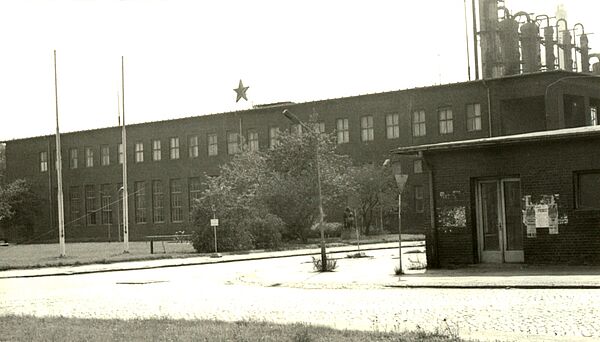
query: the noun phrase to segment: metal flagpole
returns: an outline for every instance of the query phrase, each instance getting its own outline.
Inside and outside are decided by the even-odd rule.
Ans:
[[[56,119],[56,158],[57,180],[57,195],[58,199],[57,203],[58,211],[59,244],[60,253],[60,257],[66,257],[65,244],[64,217],[63,189],[62,188],[62,167],[61,148],[59,126],[58,106],[57,87],[57,78],[56,55],[56,50],[54,50],[54,65],[55,87],[55,97]]]
[[[123,231],[124,249],[124,253],[129,253],[129,245],[128,222],[128,198],[127,175],[127,155],[126,132],[125,114],[124,93],[124,59],[122,55],[122,66],[121,70],[122,82],[122,115],[123,119],[122,130],[122,139],[123,161]]]

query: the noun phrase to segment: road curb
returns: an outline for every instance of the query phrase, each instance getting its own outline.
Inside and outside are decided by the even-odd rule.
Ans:
[[[72,271],[66,270],[49,273],[14,275],[4,276],[0,274],[0,279],[31,278],[54,276],[65,276],[87,274],[138,270],[165,268],[188,266],[195,266],[213,264],[229,263],[234,262],[260,260],[303,256],[320,255],[320,251],[317,250],[313,252],[306,252],[281,255],[275,255],[251,257],[236,259],[216,259],[187,263],[178,263],[159,265],[145,265],[138,267],[110,268],[102,269]],[[330,251],[326,254],[350,253],[358,251],[356,248],[349,249]],[[360,251],[371,251],[397,248],[397,246],[385,247],[362,248],[361,247]],[[162,259],[165,260],[187,260],[185,259]],[[64,266],[67,267],[84,267],[89,265],[81,266]],[[420,246],[405,246],[408,247],[421,247]],[[44,268],[39,268],[31,270],[39,270]],[[26,271],[24,270],[11,270],[14,271]],[[104,265],[116,265],[116,263]],[[89,264],[93,266],[98,264]]]
[[[404,285],[396,284],[388,284],[383,287],[390,288],[421,288],[444,289],[508,289],[506,290],[515,289],[600,289],[600,285],[507,285],[455,285],[433,284],[429,285],[425,284],[402,284]]]

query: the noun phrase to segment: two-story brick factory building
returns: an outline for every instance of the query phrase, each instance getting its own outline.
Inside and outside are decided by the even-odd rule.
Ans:
[[[66,232],[67,240],[95,240],[118,239],[122,209],[119,200],[122,177],[122,160],[127,156],[130,193],[130,238],[139,239],[147,235],[168,234],[188,229],[190,225],[190,202],[202,189],[203,176],[217,174],[219,165],[227,162],[238,150],[240,129],[250,149],[267,149],[276,141],[278,131],[292,128],[281,112],[287,108],[305,121],[313,111],[318,112],[321,125],[326,132],[336,131],[339,152],[350,155],[357,163],[373,162],[380,164],[393,149],[477,139],[598,124],[597,109],[600,104],[600,81],[592,75],[557,70],[458,83],[302,103],[283,103],[241,111],[130,125],[127,129],[127,147],[122,149],[120,126],[61,134]],[[4,238],[14,241],[28,240],[37,237],[50,241],[56,234],[56,172],[53,165],[55,152],[54,135],[5,141],[6,179],[24,178],[31,182],[34,191],[43,201],[42,214],[30,231],[20,235],[13,229],[4,231]],[[403,210],[403,225],[406,231],[425,232],[431,225],[433,212],[429,210],[431,193],[428,166],[419,156],[409,155],[395,158],[409,178],[403,197],[408,206]]]

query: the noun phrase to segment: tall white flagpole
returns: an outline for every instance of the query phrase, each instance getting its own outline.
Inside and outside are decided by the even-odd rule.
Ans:
[[[124,249],[124,253],[129,253],[129,246],[128,217],[129,219],[128,210],[128,198],[127,175],[127,152],[126,135],[126,131],[124,95],[124,59],[122,55],[122,66],[121,70],[122,82],[122,87],[121,91],[122,95],[122,115],[123,119],[122,128],[122,139],[123,161],[123,231]]]
[[[59,126],[58,100],[57,91],[57,78],[56,55],[56,50],[54,50],[54,65],[55,87],[55,98],[56,120],[56,159],[57,181],[57,198],[58,216],[59,238],[60,257],[66,257],[64,222],[64,207],[63,196],[62,173],[62,165],[61,148]]]

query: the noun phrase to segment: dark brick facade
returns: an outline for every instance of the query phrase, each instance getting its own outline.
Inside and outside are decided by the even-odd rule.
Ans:
[[[559,235],[550,235],[547,228],[537,228],[537,237],[527,238],[524,224],[523,231],[525,264],[600,264],[600,209],[576,209],[576,177],[579,172],[600,170],[600,158],[597,157],[600,134],[593,138],[578,138],[541,142],[440,152],[425,152],[424,157],[428,162],[433,173],[434,195],[434,205],[436,218],[437,245],[431,233],[432,247],[437,249],[437,260],[435,260],[435,251],[429,250],[429,263],[444,265],[479,263],[477,237],[475,188],[477,180],[515,177],[520,179],[522,196],[530,195],[534,201],[539,199],[544,195],[559,195],[558,205],[559,215],[569,220],[559,225]],[[445,207],[465,206],[466,210],[466,227],[446,227],[439,219],[439,215]]]
[[[348,154],[358,163],[380,163],[391,155],[389,151],[398,147],[463,140],[565,127],[566,123],[584,123],[589,106],[597,103],[600,84],[596,79],[586,80],[584,75],[561,71],[555,71],[494,79],[420,88],[294,104],[268,106],[242,111],[131,125],[127,126],[128,193],[133,195],[135,182],[144,182],[146,223],[136,223],[135,197],[130,198],[129,218],[131,239],[139,239],[146,235],[172,233],[189,228],[190,180],[218,174],[218,166],[230,160],[227,150],[227,133],[241,131],[247,140],[249,131],[257,132],[260,149],[269,148],[269,128],[290,129],[290,122],[280,113],[286,107],[304,121],[316,110],[328,133],[335,130],[337,119],[348,118],[349,143],[339,144],[339,152]],[[109,189],[110,197],[107,202],[117,202],[122,167],[118,162],[118,145],[121,140],[120,127],[113,127],[62,134],[63,184],[67,240],[106,239],[109,232],[114,240],[119,232],[116,224],[119,213],[116,203],[109,214],[112,224],[105,224],[101,213],[97,213],[96,222],[76,220],[88,211],[85,187],[96,194],[89,202],[97,201],[95,208],[100,208],[102,201],[100,189]],[[48,232],[56,227],[56,177],[53,164],[55,145],[54,135],[6,141],[6,165],[7,180],[25,178],[33,184],[34,191],[43,199],[42,212],[30,238],[4,232],[7,239],[26,240],[43,236],[53,237]],[[403,220],[404,232],[422,232],[430,226],[428,173],[413,174],[413,157],[394,157],[405,173],[411,174],[404,196]],[[164,222],[153,222],[152,181],[162,181]],[[171,216],[171,202],[170,185],[174,179],[182,188],[181,222],[175,222]],[[439,133],[439,108],[450,108],[452,112],[452,134]],[[361,140],[361,120],[362,116],[372,116],[374,139],[366,142]],[[413,112],[424,111],[426,135],[413,137]],[[467,106],[477,104],[481,110],[477,130],[468,130]],[[398,115],[398,137],[387,138],[386,119],[387,115]],[[208,156],[207,134],[216,134],[218,141],[218,156]],[[179,160],[170,160],[169,144],[172,137],[179,138]],[[583,102],[572,115],[577,119],[565,119],[565,108],[572,108],[573,95]],[[198,136],[198,157],[188,156],[189,137]],[[152,161],[152,140],[161,140],[161,161]],[[40,153],[45,151],[49,154],[48,171],[40,172]],[[135,163],[135,143],[143,143],[143,162]],[[77,148],[78,168],[70,168],[69,153],[72,148]],[[86,167],[86,147],[94,150],[94,167]],[[109,148],[109,165],[102,165],[101,152],[103,145]],[[72,212],[71,192],[77,192],[79,199],[79,209]],[[415,192],[422,193],[423,212],[416,210]]]

